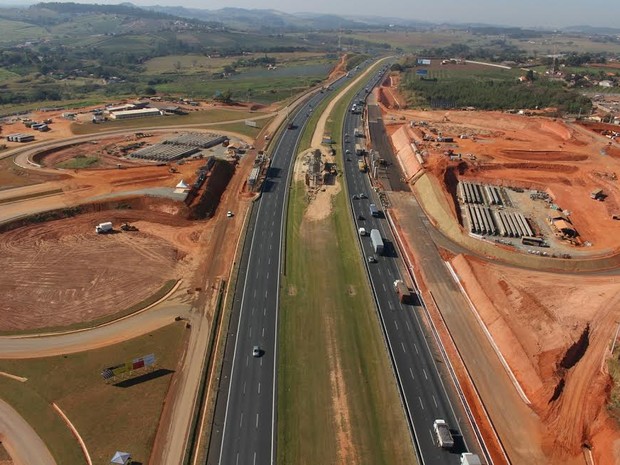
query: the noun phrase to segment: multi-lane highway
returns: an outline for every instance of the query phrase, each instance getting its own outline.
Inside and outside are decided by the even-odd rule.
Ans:
[[[429,346],[419,317],[420,307],[401,304],[393,288],[394,280],[401,278],[397,254],[391,232],[384,216],[373,217],[368,206],[374,202],[380,210],[380,202],[370,185],[367,175],[359,171],[355,146],[361,139],[354,137],[354,130],[362,125],[361,116],[348,111],[343,126],[343,152],[349,151],[351,155],[345,155],[345,175],[357,230],[361,226],[368,231],[378,228],[386,245],[386,252],[382,255],[375,255],[369,236],[361,237],[362,248],[378,307],[380,317],[388,343],[408,417],[422,462],[426,464],[459,464],[458,452],[467,450],[467,446],[460,433],[460,426],[439,372],[433,351]],[[455,435],[455,446],[451,452],[438,447],[433,428],[434,419],[445,419]],[[364,89],[353,99],[356,101],[367,97]],[[376,256],[377,263],[367,262],[370,256]],[[378,79],[370,82],[369,89]]]
[[[215,415],[215,423],[209,447],[208,464],[234,465],[239,464],[259,465],[275,463],[275,446],[276,426],[275,422],[278,301],[281,251],[285,203],[292,165],[302,131],[313,108],[330,93],[316,93],[290,115],[293,128],[285,129],[276,144],[266,181],[250,222],[242,266],[241,278],[236,292],[230,329],[226,345],[223,372]],[[342,79],[332,84],[332,88],[337,89],[347,80]],[[254,345],[260,347],[260,356],[253,356]]]

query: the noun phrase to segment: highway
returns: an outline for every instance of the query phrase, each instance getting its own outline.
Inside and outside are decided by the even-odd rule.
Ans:
[[[207,460],[208,464],[234,465],[238,464],[263,465],[275,463],[276,426],[275,422],[276,396],[276,381],[278,302],[281,259],[281,249],[286,199],[292,166],[303,129],[312,111],[332,91],[313,95],[290,116],[295,128],[284,129],[274,149],[267,179],[264,184],[261,196],[254,208],[241,265],[241,274],[234,298],[232,316],[225,351],[220,389],[216,405],[214,424]],[[348,81],[341,79],[331,85],[334,90]],[[262,351],[259,357],[253,356],[253,346],[259,346]]]
[[[360,172],[357,162],[358,157],[355,153],[355,144],[365,141],[354,136],[354,129],[362,126],[361,116],[347,111],[343,127],[345,160],[345,175],[357,229],[363,226],[368,232],[373,228],[380,231],[386,247],[383,255],[375,255],[369,236],[361,237],[364,258],[378,306],[379,314],[388,343],[409,422],[412,427],[416,444],[422,463],[427,465],[459,464],[459,453],[468,449],[462,436],[455,412],[439,371],[436,360],[441,361],[441,357],[429,347],[419,314],[422,309],[418,306],[401,304],[393,286],[394,280],[401,279],[399,260],[390,229],[384,216],[376,217],[370,216],[369,203],[376,203],[378,210],[382,209],[379,200],[371,186],[367,174]],[[434,419],[445,419],[453,433],[455,445],[451,452],[438,447],[433,428]],[[365,99],[367,92],[363,90],[354,100]],[[376,256],[377,263],[367,262],[370,256]],[[377,81],[371,81],[367,89],[373,87]],[[354,195],[367,198],[354,199]],[[348,149],[351,155],[345,154]]]

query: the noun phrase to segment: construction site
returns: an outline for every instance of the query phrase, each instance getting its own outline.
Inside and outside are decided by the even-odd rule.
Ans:
[[[611,349],[616,343],[620,288],[620,220],[620,192],[616,175],[620,169],[620,146],[616,138],[611,138],[618,126],[589,125],[562,119],[495,112],[457,110],[445,111],[417,111],[403,109],[405,100],[398,92],[398,74],[391,76],[376,93],[401,174],[433,226],[444,235],[438,249],[470,303],[472,311],[499,352],[539,425],[532,430],[533,444],[519,444],[520,450],[543,451],[548,463],[579,463],[614,464],[620,461],[616,445],[620,428],[609,402],[614,385],[607,363],[612,363]],[[411,214],[415,200],[405,192],[388,192],[393,217],[411,250],[419,240]],[[419,264],[423,276],[426,264]],[[452,337],[458,339],[458,327]],[[507,415],[519,416],[516,410]]]

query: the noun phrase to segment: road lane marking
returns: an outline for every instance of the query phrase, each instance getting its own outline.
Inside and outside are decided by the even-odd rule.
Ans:
[[[405,321],[407,328],[408,331],[411,332],[411,328],[410,327],[408,321]]]
[[[256,429],[258,429],[259,418],[259,414],[257,412],[256,417]]]
[[[243,427],[242,426],[243,418],[243,412],[241,412],[240,419],[239,428]]]
[[[396,321],[394,321],[394,322],[397,332],[399,329],[398,325]]]
[[[428,377],[426,372],[424,368],[423,371],[426,381],[427,379],[428,381]]]
[[[262,383],[258,382],[258,389],[257,391],[259,395],[261,391],[261,384]]]
[[[269,278],[270,274],[268,271],[266,275],[266,280],[269,281]]]
[[[255,465],[256,463],[256,452],[254,452],[254,456],[253,463]]]
[[[424,410],[424,406],[422,401],[421,398],[422,397],[418,397],[420,405],[422,409],[423,410]]]
[[[434,395],[432,395],[433,400],[436,408],[438,408],[438,405]]]
[[[238,465],[239,461],[239,453],[237,453],[236,456],[236,464]]]
[[[268,292],[266,289],[265,294],[264,298],[265,297],[266,300],[268,296]]]
[[[391,310],[395,309],[394,308],[393,305],[391,301],[388,301],[388,305]]]
[[[413,373],[411,366],[409,369],[410,374],[412,379],[415,379],[415,377]]]
[[[243,387],[243,394],[245,394],[246,388],[246,382],[244,382]]]
[[[414,342],[414,347],[417,355],[418,353],[419,355],[419,352],[416,344]]]
[[[404,353],[406,353],[406,349],[403,342],[401,342],[401,346]]]
[[[384,282],[382,285],[384,291],[387,292],[387,289]]]
[[[252,334],[252,328],[250,325],[249,330],[249,337],[251,340]]]
[[[271,265],[271,257],[269,257],[268,260],[268,265]]]
[[[265,329],[263,326],[262,331],[262,336],[263,338],[265,333]]]

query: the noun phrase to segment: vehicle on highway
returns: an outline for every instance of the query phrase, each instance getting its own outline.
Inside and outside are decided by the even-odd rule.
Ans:
[[[450,430],[445,420],[441,419],[436,419],[433,424],[433,427],[435,431],[438,446],[445,449],[451,449],[454,445],[454,441]]]
[[[348,149],[346,149],[345,152],[346,155],[351,154],[351,151]]]
[[[260,347],[257,345],[255,345],[252,350],[252,356],[255,357],[260,357],[262,352]]]
[[[368,198],[366,194],[362,193],[360,193],[359,196],[360,199],[366,199]]]
[[[359,196],[356,194],[355,193],[352,197],[352,200],[359,200]]]
[[[384,249],[384,244],[381,235],[380,231],[376,229],[372,229],[370,233],[370,237],[373,247],[375,254],[382,254]]]
[[[361,221],[365,220],[365,217],[361,214],[360,213],[357,217],[358,220]]]
[[[359,231],[359,236],[366,236],[367,234],[367,232],[365,228],[361,227],[360,229],[359,227],[358,233]]]
[[[371,255],[370,257],[369,255],[367,259],[369,263],[377,263],[377,260],[374,255]]]

